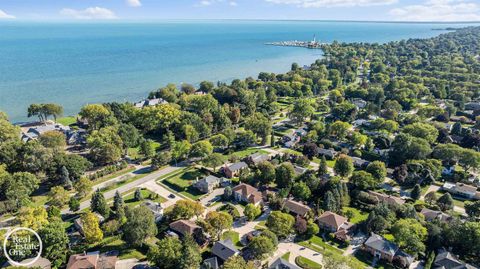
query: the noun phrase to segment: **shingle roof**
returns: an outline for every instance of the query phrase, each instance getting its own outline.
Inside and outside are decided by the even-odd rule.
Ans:
[[[385,239],[379,235],[372,233],[372,234],[367,240],[364,244],[369,247],[376,250],[384,253],[388,253],[393,256],[394,256],[398,249],[398,246],[391,242]]]
[[[190,235],[194,233],[196,229],[200,229],[201,227],[192,222],[188,220],[180,220],[170,223],[169,228],[183,235]]]
[[[241,161],[243,162],[238,162],[230,165],[229,167],[228,165],[228,169],[233,172],[233,171],[237,171],[244,168],[248,167],[248,166],[245,162]]]
[[[256,203],[262,200],[262,195],[260,191],[254,187],[250,185],[243,183],[236,186],[232,189],[233,192],[238,193],[243,197],[244,197],[250,201],[248,202]]]
[[[334,227],[337,230],[345,223],[349,220],[348,219],[335,213],[329,211],[326,211],[318,218],[318,222],[330,227]]]
[[[394,196],[372,191],[367,192],[371,195],[375,196],[380,202],[384,202],[390,204],[397,204],[401,205],[405,203],[405,200],[399,197]]]
[[[70,257],[66,268],[69,269],[79,269],[90,268],[94,268],[97,266],[97,262],[99,257],[99,253],[97,252],[93,252],[95,253],[79,254],[71,255]]]
[[[299,202],[290,199],[286,199],[285,202],[284,206],[291,212],[295,213],[295,214],[303,216],[304,215],[310,211],[310,207]]]
[[[226,260],[232,256],[233,256],[239,253],[239,252],[233,244],[231,240],[229,239],[225,240],[217,241],[212,248],[212,253],[220,258],[225,261]]]
[[[292,264],[285,260],[281,258],[277,258],[270,266],[269,269],[301,269],[301,268],[293,264]]]

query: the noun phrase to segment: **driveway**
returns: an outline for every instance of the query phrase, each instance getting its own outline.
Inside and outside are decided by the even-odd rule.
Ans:
[[[212,202],[212,200],[218,196],[223,195],[224,191],[224,188],[218,188],[216,189],[215,189],[210,193],[202,198],[201,197],[200,203],[205,206],[207,206],[207,203]]]
[[[178,201],[184,199],[184,198],[175,193],[172,192],[168,190],[154,181],[148,181],[139,186],[139,187],[148,189],[149,190],[167,199],[168,200],[161,205],[165,208],[173,205]],[[173,194],[175,197],[173,198],[168,197]]]
[[[290,263],[295,264],[295,258],[299,256],[301,256],[309,259],[317,263],[322,264],[323,260],[323,258],[322,254],[308,248],[306,248],[295,243],[280,243],[279,242],[277,252],[276,250],[273,256],[273,257],[269,259],[268,263],[270,264],[278,258],[289,252],[290,252],[289,261]]]

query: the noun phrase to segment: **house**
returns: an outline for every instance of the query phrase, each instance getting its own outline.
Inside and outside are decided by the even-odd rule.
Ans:
[[[356,157],[351,157],[354,167],[359,168],[366,168],[366,167],[369,163],[370,162],[363,159]]]
[[[369,191],[368,193],[370,196],[378,201],[378,203],[382,202],[391,205],[403,205],[406,201],[403,199],[399,197],[394,196],[381,193],[373,191]]]
[[[442,222],[447,222],[451,220],[452,218],[451,216],[443,212],[439,211],[431,210],[427,208],[423,208],[420,213],[421,214],[424,216],[426,221],[429,221],[438,220]]]
[[[248,165],[244,162],[242,161],[229,165],[231,166],[225,166],[223,169],[223,173],[227,176],[225,177],[231,178],[239,176],[240,172],[245,169],[248,169]]]
[[[146,201],[142,204],[145,206],[153,213],[155,220],[156,224],[157,223],[163,218],[163,208],[161,204],[156,202],[150,201]]]
[[[345,241],[350,239],[350,236],[353,225],[349,223],[347,218],[332,212],[326,211],[317,220],[320,228],[329,232],[334,233],[335,237],[340,240]]]
[[[74,220],[74,226],[78,231],[81,235],[84,235],[83,224],[83,222],[81,218],[79,217]],[[105,220],[105,218],[101,215],[95,212],[94,213],[97,217],[99,221],[99,224],[103,223]]]
[[[149,106],[155,106],[160,104],[164,104],[168,103],[167,101],[161,98],[157,98],[153,99],[149,99],[143,100],[134,104],[135,107],[139,108],[143,108]]]
[[[82,130],[72,131],[68,132],[66,137],[68,146],[69,145],[82,145],[86,144],[86,139],[87,133],[85,130],[81,129]]]
[[[278,258],[267,268],[272,269],[301,269],[299,266],[292,264],[285,260],[281,258]]]
[[[439,250],[437,255],[434,260],[432,268],[437,269],[478,269],[478,268],[469,264],[467,264],[461,261],[453,254],[443,249],[442,249],[440,250]]]
[[[353,98],[351,102],[359,109],[362,109],[366,107],[367,103],[365,100],[358,98]]]
[[[119,258],[115,255],[100,254],[97,250],[97,252],[93,252],[80,254],[71,255],[68,262],[66,269],[114,269],[116,265],[118,259]]]
[[[238,249],[235,247],[230,239],[225,240],[217,241],[213,246],[211,250],[212,254],[216,256],[222,260],[222,261],[226,261],[227,259],[240,253]]]
[[[246,162],[251,165],[253,165],[255,166],[262,162],[271,160],[270,159],[270,157],[268,154],[264,154],[257,152],[255,153],[250,155],[246,158]]]
[[[176,233],[182,235],[182,236],[191,235],[197,234],[202,232],[202,228],[193,222],[189,220],[180,220],[170,223],[169,228]]]
[[[286,199],[284,203],[284,208],[288,209],[289,212],[294,214],[305,218],[309,211],[310,213],[311,209],[309,206],[308,206],[300,202],[292,200],[293,199]]]
[[[480,192],[477,191],[477,187],[458,182],[457,183],[445,182],[442,188],[444,190],[451,193],[452,194],[457,195],[463,197],[467,199],[473,199],[480,200]]]
[[[397,260],[406,267],[407,267],[413,262],[414,258],[400,250],[398,246],[391,242],[383,238],[382,236],[372,233],[370,237],[364,242],[363,246],[363,250],[369,253],[376,258],[392,262],[396,259]]]
[[[333,149],[319,149],[318,152],[320,156],[324,156],[325,158],[329,160],[333,160],[336,156],[337,152]]]
[[[307,172],[308,170],[309,169],[296,165],[293,166],[294,168],[295,175],[301,175]]]
[[[69,126],[65,126],[61,124],[57,124],[45,123],[47,124],[43,124],[30,127],[24,131],[22,133],[21,140],[25,142],[36,139],[47,132],[53,131],[57,131],[67,135],[71,130]],[[22,128],[23,131],[26,128]]]
[[[282,138],[283,145],[287,148],[291,148],[295,146],[301,139],[300,135],[299,137],[294,131],[292,134],[288,135],[284,135]]]
[[[254,187],[250,185],[243,183],[236,186],[232,189],[233,194],[236,201],[239,202],[251,203],[255,205],[258,205],[262,203],[262,195],[260,191]]]
[[[20,267],[25,268],[46,269],[51,269],[51,263],[48,259],[41,257],[37,259],[31,258],[23,260],[24,261],[18,262],[23,265]],[[12,264],[8,261],[2,265],[2,268],[9,268],[17,266],[13,264]]]
[[[203,193],[208,193],[212,192],[215,188],[217,188],[221,185],[226,185],[230,183],[230,180],[223,178],[219,178],[215,176],[211,175],[208,176],[202,179],[195,182],[193,186]]]

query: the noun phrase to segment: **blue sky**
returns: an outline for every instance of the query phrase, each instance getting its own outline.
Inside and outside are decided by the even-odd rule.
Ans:
[[[77,20],[81,21],[92,20],[103,20],[122,21],[126,20],[145,21],[177,19],[260,19],[321,20],[353,20],[376,21],[480,21],[480,0],[0,0],[0,19],[9,20]]]

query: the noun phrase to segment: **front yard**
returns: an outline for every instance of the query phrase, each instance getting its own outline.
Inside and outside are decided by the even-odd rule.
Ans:
[[[185,196],[194,200],[198,200],[205,195],[192,186],[194,185],[196,179],[201,179],[208,175],[208,174],[198,169],[192,168],[187,168],[178,173],[175,173],[163,179],[162,182],[164,184],[175,191]]]

